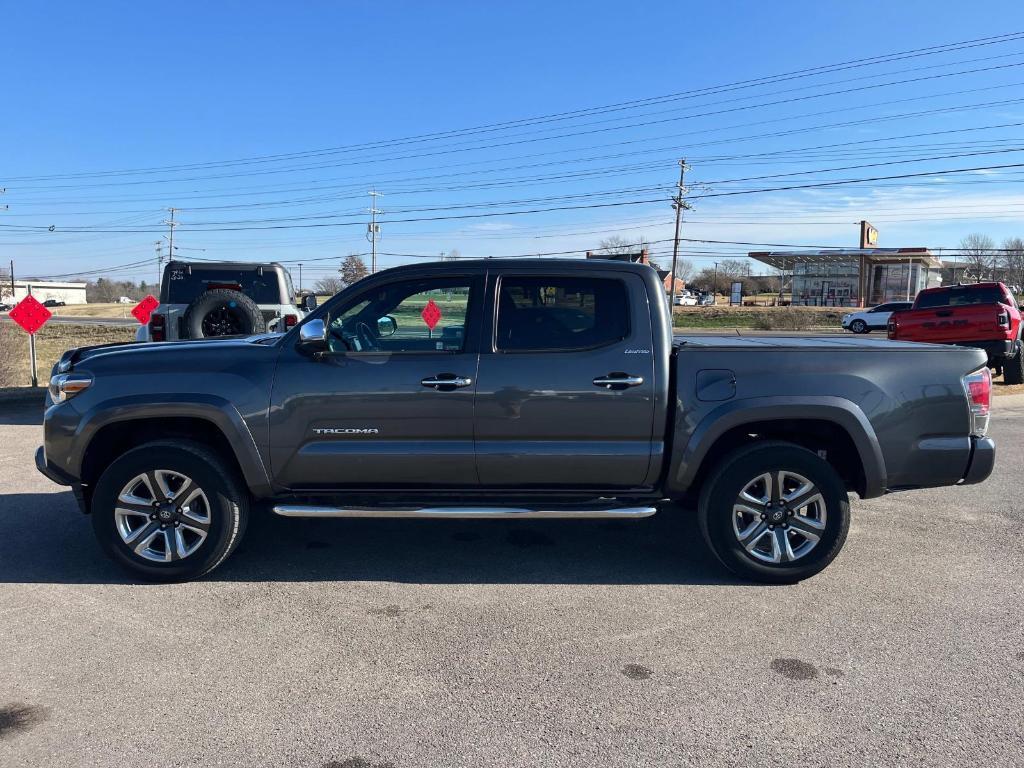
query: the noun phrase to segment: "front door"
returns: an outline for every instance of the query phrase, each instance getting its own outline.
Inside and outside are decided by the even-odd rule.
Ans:
[[[282,352],[273,390],[270,420],[271,460],[275,483],[291,489],[430,488],[477,487],[473,440],[473,414],[477,361],[477,334],[483,290],[482,275],[433,278],[410,278],[375,284],[362,293],[329,303],[318,314],[328,328],[330,351],[316,360],[293,343]]]
[[[477,465],[482,484],[489,487],[632,488],[645,484],[654,445],[655,371],[650,313],[644,281],[637,275],[614,271],[543,275],[533,272],[506,271],[489,287],[497,314],[481,342],[476,414]]]

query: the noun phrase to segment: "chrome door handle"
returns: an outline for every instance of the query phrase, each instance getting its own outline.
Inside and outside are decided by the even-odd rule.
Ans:
[[[624,374],[610,374],[610,375],[598,377],[592,380],[594,385],[604,387],[609,389],[630,387],[642,385],[644,382],[644,377]]]
[[[472,378],[458,376],[451,374],[440,374],[434,377],[428,377],[421,380],[421,385],[425,387],[431,387],[443,391],[450,391],[459,388],[470,386],[473,382]]]

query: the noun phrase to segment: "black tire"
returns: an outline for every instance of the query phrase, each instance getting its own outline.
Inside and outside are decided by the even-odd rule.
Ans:
[[[760,582],[780,584],[794,583],[815,575],[835,559],[845,542],[850,522],[848,496],[842,480],[831,466],[814,452],[791,443],[779,441],[763,441],[740,448],[723,458],[702,490],[698,508],[698,522],[706,542],[718,559],[731,571],[741,577]],[[779,472],[796,473],[815,485],[823,500],[825,510],[823,528],[817,533],[818,539],[807,552],[793,561],[775,563],[765,562],[752,555],[740,542],[734,518],[746,520],[746,513],[738,516],[733,507],[740,494],[754,478],[770,472],[777,478]],[[779,534],[774,527],[765,536],[793,537],[790,541],[801,542],[793,552],[799,551],[806,541],[796,528]],[[793,518],[783,518],[785,525],[791,525]],[[757,522],[751,515],[750,524]]]
[[[861,319],[856,319],[850,323],[850,330],[854,333],[859,334],[868,333],[870,329],[865,321]]]
[[[1018,341],[1016,347],[1016,354],[1011,358],[1004,358],[1002,362],[1003,383],[1007,385],[1011,385],[1024,384],[1024,349],[1022,349],[1021,342]]]
[[[111,558],[136,576],[149,581],[172,582],[194,579],[209,573],[232,553],[242,538],[247,523],[249,500],[248,494],[235,472],[207,447],[190,441],[156,441],[134,448],[113,461],[97,482],[91,504],[91,514],[94,531],[102,548]],[[202,516],[208,517],[206,537],[185,557],[165,562],[156,562],[138,554],[126,543],[120,532],[115,509],[125,507],[118,497],[133,479],[153,471],[178,473],[193,480],[201,488],[209,507]],[[150,533],[155,534],[154,546],[165,550],[167,542],[161,529],[151,529],[160,523],[159,518],[147,521],[145,516],[138,514],[130,519],[138,522],[140,543]],[[188,533],[192,544],[199,534]],[[189,521],[182,517],[178,522],[188,525]]]
[[[206,291],[195,299],[184,312],[184,330],[187,338],[194,339],[222,336],[251,335],[266,332],[265,321],[259,308],[253,300],[241,292],[227,288],[220,288]]]

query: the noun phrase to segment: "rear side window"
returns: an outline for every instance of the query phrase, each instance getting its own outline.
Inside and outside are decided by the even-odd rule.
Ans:
[[[996,286],[965,286],[951,288],[929,293],[923,293],[919,295],[917,303],[918,310],[945,306],[955,306],[977,304],[983,304],[1006,303],[1007,299],[1000,288]]]
[[[179,304],[189,304],[206,290],[218,288],[229,288],[240,291],[253,300],[256,304],[273,305],[282,303],[281,292],[278,276],[276,270],[264,268],[261,276],[256,269],[188,269],[184,267],[169,269],[166,282],[166,298],[164,303]]]
[[[509,276],[502,278],[499,285],[496,348],[503,351],[553,351],[580,350],[609,345],[623,340],[629,335],[629,307],[625,285],[620,280],[604,278],[562,276],[556,277]]]

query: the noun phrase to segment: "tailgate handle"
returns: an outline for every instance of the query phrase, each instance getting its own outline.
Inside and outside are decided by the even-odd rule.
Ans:
[[[935,313],[937,317],[947,317],[953,315],[953,310],[942,310]]]
[[[601,376],[593,379],[593,385],[603,387],[609,389],[618,389],[642,385],[644,382],[644,377],[621,373],[610,373],[605,376]]]

